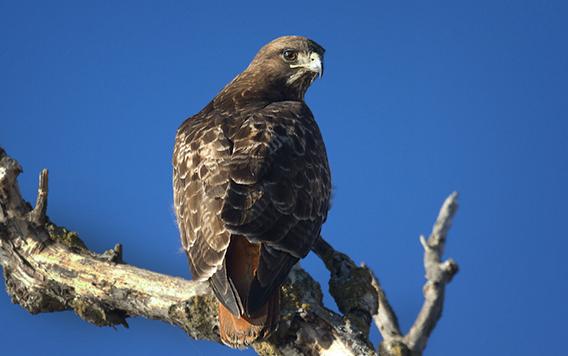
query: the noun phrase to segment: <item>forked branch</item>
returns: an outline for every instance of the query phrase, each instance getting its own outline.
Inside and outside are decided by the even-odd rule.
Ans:
[[[216,300],[206,283],[194,282],[149,271],[126,264],[122,261],[122,246],[118,244],[112,249],[100,254],[92,253],[75,233],[52,223],[47,216],[48,172],[44,169],[40,175],[37,201],[33,208],[21,198],[16,178],[21,171],[20,165],[0,148],[0,258],[7,290],[13,301],[33,313],[72,310],[85,321],[101,326],[127,325],[127,317],[138,316],[160,320],[180,327],[194,338],[219,342]],[[397,343],[412,351],[421,352],[441,313],[445,285],[458,269],[453,261],[439,262],[455,205],[455,193],[446,201],[430,239],[424,240],[427,277],[424,306],[408,335],[401,336],[395,315],[372,272],[366,266],[358,266],[346,255],[336,251],[321,237],[313,248],[330,270],[330,291],[342,314],[332,312],[324,306],[320,285],[306,272],[298,266],[293,269],[281,292],[282,297],[281,318],[278,330],[269,339],[255,343],[253,347],[260,355],[318,355],[323,354],[358,355],[375,355],[376,351],[368,339],[370,323],[374,319],[383,337],[382,349],[392,348]]]

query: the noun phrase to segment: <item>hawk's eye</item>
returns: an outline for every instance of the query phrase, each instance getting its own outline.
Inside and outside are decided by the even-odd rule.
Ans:
[[[291,49],[287,49],[282,52],[282,54],[283,58],[287,61],[292,62],[290,61],[295,61],[297,58],[297,51]]]

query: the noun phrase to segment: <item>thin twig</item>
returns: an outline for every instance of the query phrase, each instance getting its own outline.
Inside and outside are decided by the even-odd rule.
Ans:
[[[414,323],[405,338],[406,343],[410,349],[417,353],[421,353],[426,346],[429,337],[441,316],[442,312],[445,294],[445,286],[453,277],[458,271],[458,266],[456,262],[450,259],[444,262],[441,261],[447,235],[458,206],[457,202],[458,194],[454,191],[445,201],[442,207],[435,223],[431,234],[426,241],[425,236],[420,236],[420,241],[424,249],[424,265],[427,280],[423,288],[424,298],[424,303]]]
[[[30,221],[34,222],[39,225],[45,224],[46,220],[47,203],[48,193],[48,169],[43,169],[40,173],[39,177],[38,192],[35,206],[33,210],[29,214]]]
[[[372,286],[377,290],[379,304],[378,307],[378,311],[373,317],[375,324],[384,340],[396,339],[400,339],[401,335],[400,329],[396,315],[391,306],[376,276],[372,272]]]

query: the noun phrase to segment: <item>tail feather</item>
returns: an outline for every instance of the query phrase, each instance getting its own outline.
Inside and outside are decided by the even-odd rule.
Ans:
[[[270,334],[276,330],[279,317],[280,298],[278,289],[271,297],[267,303],[254,315],[250,316],[238,316],[231,313],[223,304],[219,303],[219,329],[221,340],[226,345],[236,348],[248,346],[257,340],[267,338]]]

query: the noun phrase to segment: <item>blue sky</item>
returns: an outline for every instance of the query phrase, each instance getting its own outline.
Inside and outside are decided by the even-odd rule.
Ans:
[[[189,277],[185,256],[179,252],[179,242],[172,209],[171,158],[175,130],[184,119],[200,110],[227,82],[242,70],[262,45],[281,34],[307,35],[326,47],[326,74],[310,88],[307,98],[326,140],[333,175],[334,201],[323,235],[338,249],[371,266],[381,280],[405,330],[410,326],[422,303],[423,266],[419,234],[428,233],[443,199],[453,190],[459,191],[461,205],[445,251],[459,262],[461,270],[448,288],[444,314],[428,345],[426,355],[519,355],[558,354],[558,340],[565,338],[568,269],[566,265],[568,202],[568,46],[568,4],[563,1],[375,1],[355,4],[320,2],[237,3],[172,1],[66,2],[0,1],[0,144],[25,167],[19,183],[27,200],[34,200],[38,173],[44,166],[50,169],[49,216],[56,222],[77,231],[92,250],[101,251],[122,242],[127,263],[173,275]],[[4,350],[21,354],[96,355],[105,352],[127,354],[237,354],[223,346],[191,340],[178,329],[156,321],[133,319],[130,329],[97,328],[79,320],[70,312],[31,316],[0,292],[0,331]],[[327,273],[319,259],[309,255],[302,265],[326,285]]]

